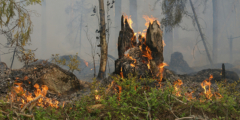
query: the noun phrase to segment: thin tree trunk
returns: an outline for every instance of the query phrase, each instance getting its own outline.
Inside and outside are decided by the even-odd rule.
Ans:
[[[95,57],[93,55],[93,59],[94,71],[94,79],[96,76],[96,72],[95,61]]]
[[[207,48],[204,36],[204,34],[203,34],[201,29],[196,15],[195,10],[194,8],[191,0],[189,0],[190,2],[191,7],[194,15],[195,20],[197,24],[198,29],[203,42],[203,44],[205,48],[207,55],[208,58],[211,65],[213,64],[212,60],[209,53],[208,48]]]
[[[138,32],[138,22],[137,7],[137,0],[131,0],[129,1],[130,3],[129,7],[131,8],[129,8],[131,17],[133,22],[133,30],[136,32]]]
[[[212,0],[213,12],[213,49],[212,53],[213,57],[213,63],[216,63],[217,61],[217,55],[218,51],[217,53],[218,45],[218,35],[219,37],[218,32],[218,24],[219,26],[218,21],[219,21],[218,18],[218,4],[219,0]]]
[[[82,45],[81,47],[82,35],[82,23],[83,23],[82,19],[83,15],[81,14],[80,24],[79,28],[80,27],[79,29],[80,33],[79,31],[80,36],[79,41],[79,49],[81,55],[81,51]]]
[[[108,46],[106,40],[106,33],[105,28],[106,30],[105,19],[105,15],[104,4],[104,0],[99,0],[100,20],[100,43],[101,51],[100,66],[99,70],[98,77],[97,77],[99,80],[104,78],[105,76],[107,61]]]
[[[13,65],[14,59],[15,54],[16,50],[17,45],[14,50],[12,62],[10,68],[11,68],[11,70]]]
[[[44,0],[42,3],[42,15],[41,13],[42,17],[42,35],[41,37],[42,41],[41,42],[42,46],[41,44],[42,48],[42,56],[46,55],[45,54],[46,46],[46,37],[47,39],[46,35],[47,37],[46,21],[46,0]]]

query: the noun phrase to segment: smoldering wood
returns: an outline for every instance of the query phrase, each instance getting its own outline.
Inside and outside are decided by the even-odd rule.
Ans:
[[[157,77],[156,74],[157,76],[159,69],[155,66],[159,66],[163,61],[163,48],[162,35],[162,31],[157,23],[157,21],[155,21],[151,24],[150,22],[149,25],[149,29],[148,27],[146,38],[143,38],[141,35],[138,37],[139,41],[137,44],[136,40],[136,36],[134,36],[134,32],[133,31],[130,27],[127,20],[124,20],[124,16],[122,16],[121,25],[121,30],[119,34],[118,45],[118,53],[119,57],[115,62],[115,73],[119,75],[122,71],[124,77],[128,78],[128,73],[133,73],[131,74],[136,75],[139,77],[145,77],[149,76],[153,77]],[[146,55],[147,51],[146,49],[147,47],[152,51],[151,53],[152,59],[151,60],[144,56],[144,52]],[[128,56],[124,55],[127,50],[128,53],[130,57],[131,56],[132,58],[128,57]],[[148,69],[147,63],[150,62],[150,68],[152,69]],[[125,24],[122,22],[125,21]],[[140,49],[141,46],[141,51]]]
[[[151,51],[151,55],[153,59],[151,60],[151,64],[152,64],[154,65],[150,67],[153,68],[154,66],[158,66],[164,61],[163,54],[163,40],[162,42],[163,33],[158,24],[157,21],[155,21],[151,24],[150,22],[149,25],[149,26],[147,30],[146,39],[146,44],[150,49]]]
[[[222,67],[222,80],[225,80],[226,76],[225,75],[225,66],[223,62]]]
[[[124,56],[125,51],[126,51],[132,47],[136,46],[136,36],[135,38],[133,30],[130,27],[126,18],[125,20],[123,15],[122,17],[121,20],[121,31],[119,32],[118,43],[118,57],[121,58]]]

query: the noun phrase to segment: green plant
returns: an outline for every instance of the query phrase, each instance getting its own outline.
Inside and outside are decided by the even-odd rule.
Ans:
[[[52,59],[53,63],[59,64],[62,65],[67,65],[69,67],[69,71],[73,72],[75,70],[79,71],[81,70],[77,67],[80,65],[80,61],[76,58],[78,58],[78,53],[76,53],[76,55],[72,57],[73,56],[69,56],[70,60],[70,61],[66,63],[66,59],[62,58],[64,59],[61,59],[57,56],[60,54],[53,55],[52,53]]]

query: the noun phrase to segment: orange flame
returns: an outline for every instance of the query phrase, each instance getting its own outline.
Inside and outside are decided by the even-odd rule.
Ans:
[[[33,86],[37,89],[34,92],[34,93],[36,97],[32,97],[34,96],[32,94],[27,92],[21,87],[22,83],[14,83],[16,86],[12,89],[10,97],[11,97],[10,100],[13,101],[11,102],[18,101],[22,102],[21,108],[22,107],[26,104],[34,99],[38,96],[40,95],[44,97],[40,98],[39,98],[36,105],[39,106],[44,107],[48,106],[58,108],[58,106],[59,102],[57,100],[53,100],[46,97],[47,91],[48,91],[48,87],[46,85],[42,85],[41,89],[40,89],[38,84],[36,84]],[[14,99],[15,98],[17,99]]]
[[[87,62],[84,60],[85,65],[88,67],[88,62]]]
[[[191,93],[187,92],[186,91],[185,96],[186,96],[188,100],[195,100],[197,98],[193,98],[192,95],[192,94],[194,91],[190,92]]]
[[[176,96],[181,96],[179,88],[180,88],[180,87],[183,83],[179,78],[178,80],[174,82],[174,88],[176,92]]]
[[[201,84],[202,88],[204,89],[204,93],[206,97],[207,98],[211,100],[213,100],[210,98],[214,95],[211,93],[210,85],[211,87],[211,81],[210,83],[211,79],[212,81],[213,75],[210,75],[209,79],[204,80]],[[207,90],[206,91],[206,87],[207,85],[209,89]],[[207,82],[207,80],[208,80],[208,81]]]
[[[163,62],[164,63],[159,64],[158,69],[159,67],[159,73],[156,75],[159,76],[160,74],[160,79],[158,81],[160,87],[161,87],[161,83],[163,76],[163,74],[164,66],[168,66],[168,64]]]
[[[24,80],[27,80],[28,78],[28,76],[26,76],[25,75]]]
[[[123,12],[124,18],[125,20],[126,18],[130,27],[131,28],[132,28],[133,20],[132,22],[131,16],[132,15],[128,16],[124,13]],[[124,21],[124,23],[125,23],[125,22]]]
[[[100,100],[100,95],[95,95],[95,100]],[[98,93],[98,90],[95,90],[96,93]]]
[[[121,68],[120,75],[122,79],[123,77],[122,66]]]

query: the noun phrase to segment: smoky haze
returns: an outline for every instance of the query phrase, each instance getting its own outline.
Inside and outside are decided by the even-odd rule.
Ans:
[[[92,65],[91,51],[91,47],[87,39],[85,32],[88,26],[88,32],[89,38],[95,41],[98,34],[94,33],[98,27],[98,20],[96,16],[92,16],[94,7],[99,5],[98,0],[48,0],[43,6],[37,5],[29,6],[27,9],[36,10],[39,15],[32,15],[33,28],[33,32],[31,35],[31,46],[26,47],[32,49],[38,49],[35,53],[37,59],[51,59],[52,54],[69,55],[74,55],[78,52],[79,57]],[[217,56],[217,63],[228,63],[237,64],[236,61],[240,61],[240,38],[233,39],[233,55],[230,59],[229,36],[236,37],[240,36],[239,32],[240,30],[240,14],[236,11],[240,11],[239,2],[236,0],[219,0],[219,17],[218,15],[220,24],[218,28],[219,30]],[[128,2],[132,0],[121,0],[121,14],[115,14],[115,6],[109,10],[109,13],[112,23],[110,27],[110,35],[108,53],[116,58],[118,57],[117,48],[117,36],[115,36],[115,32],[119,32],[120,28],[120,23],[115,23],[115,16],[120,16],[124,14],[133,16],[133,24],[134,32],[142,31],[146,29],[145,22],[146,22],[142,15],[152,16],[156,18],[160,21],[164,16],[162,13],[161,6],[162,0],[156,3],[157,0],[136,0],[138,5]],[[207,65],[209,64],[205,50],[195,23],[193,25],[193,20],[189,17],[184,17],[181,23],[181,27],[177,27],[173,29],[173,45],[172,52],[182,52],[184,59],[188,63],[190,67],[197,67]],[[213,16],[212,1],[209,0],[205,3],[198,0],[193,0],[194,5],[203,32],[205,36],[210,53],[212,56],[213,36]],[[10,68],[12,54],[3,54],[3,52],[7,52],[8,50],[1,47],[1,61],[6,63]],[[22,67],[24,63],[20,63],[16,58],[13,65],[13,69],[17,69]],[[164,56],[165,62],[169,63],[171,54],[164,50]],[[110,72],[114,71],[114,61],[109,59]],[[192,11],[189,2],[187,2],[186,8],[190,15],[192,15]],[[2,35],[0,38],[2,44],[6,44],[6,38]],[[96,54],[97,67],[99,63],[99,58]],[[80,6],[76,9],[70,9],[77,5]],[[107,0],[105,0],[105,12],[107,8],[106,4]],[[100,53],[98,46],[97,49],[97,53]],[[109,69],[107,67],[107,73],[109,73]],[[164,48],[168,47],[167,43]],[[134,12],[130,12],[133,10],[137,10]],[[98,40],[96,44],[100,44]]]

